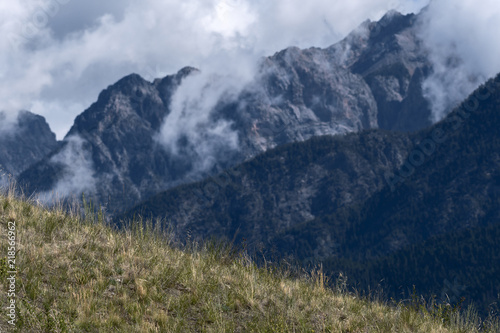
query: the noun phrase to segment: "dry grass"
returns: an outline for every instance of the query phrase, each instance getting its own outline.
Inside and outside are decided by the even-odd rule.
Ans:
[[[333,290],[325,287],[325,275],[317,271],[299,278],[290,278],[290,271],[257,267],[248,257],[216,242],[210,242],[196,248],[179,250],[168,241],[168,235],[147,227],[138,221],[125,231],[117,231],[102,223],[102,217],[89,214],[85,219],[66,213],[60,208],[48,210],[8,194],[0,196],[0,232],[2,236],[0,259],[7,254],[6,231],[8,221],[15,221],[17,229],[17,302],[17,329],[10,328],[4,315],[0,322],[0,328],[24,332],[317,332],[473,332],[475,325],[465,319],[462,324],[458,315],[447,322],[427,312],[400,305],[394,306],[358,298],[342,290]],[[2,291],[6,289],[5,266],[0,281]],[[8,301],[6,293],[1,292],[0,303],[3,308]]]

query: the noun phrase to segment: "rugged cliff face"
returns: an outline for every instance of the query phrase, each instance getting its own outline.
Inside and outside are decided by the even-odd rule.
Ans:
[[[0,131],[0,174],[3,172],[15,176],[20,174],[30,166],[41,159],[58,146],[55,135],[50,129],[44,118],[26,111],[22,111],[18,115],[16,123]],[[0,113],[0,122],[5,121],[5,116]]]
[[[350,133],[365,129],[379,128],[409,131],[422,127],[429,123],[429,111],[422,99],[420,85],[428,66],[425,55],[413,31],[415,16],[390,13],[379,22],[367,22],[341,42],[327,49],[314,48],[303,50],[292,47],[262,60],[255,76],[236,96],[230,97],[222,94],[205,121],[210,125],[195,127],[202,137],[217,129],[217,121],[223,120],[237,136],[237,146],[219,145],[215,140],[204,142],[210,152],[201,157],[193,153],[200,142],[191,142],[189,133],[184,133],[173,142],[180,150],[174,154],[159,143],[158,136],[163,125],[177,126],[170,117],[172,100],[185,77],[196,75],[198,71],[192,68],[185,68],[175,75],[149,83],[137,75],[130,75],[103,91],[96,102],[76,119],[61,148],[53,152],[43,161],[21,175],[20,180],[33,192],[57,191],[62,195],[85,193],[93,194],[97,201],[107,206],[112,213],[120,212],[157,193],[182,183],[199,180],[282,144],[304,141],[314,136]],[[72,158],[79,160],[78,171],[74,170]],[[78,174],[85,174],[84,181],[78,178]],[[199,168],[204,162],[209,167]]]
[[[187,168],[179,163],[173,164],[172,160],[165,150],[157,144],[154,138],[167,114],[171,96],[184,77],[197,70],[190,68],[185,68],[175,75],[150,83],[135,74],[125,77],[102,92],[96,103],[76,118],[75,122],[59,148],[53,151],[41,161],[20,176],[21,183],[26,184],[31,191],[46,193],[58,188],[64,194],[80,195],[83,191],[92,194],[100,203],[113,209],[128,206],[166,187],[168,183],[181,177]],[[82,172],[87,175],[85,179],[93,183],[76,186],[82,177]]]
[[[304,50],[292,47],[265,59],[261,67],[262,88],[244,96],[249,102],[245,104],[244,112],[238,113],[243,142],[252,147],[270,148],[284,143],[304,140],[316,135],[339,134],[358,131],[362,129],[377,128],[409,132],[430,126],[430,108],[422,93],[421,85],[431,68],[426,51],[416,34],[415,27],[418,15],[403,15],[391,11],[378,22],[365,22],[342,41],[326,49],[312,48]]]
[[[370,24],[370,38],[367,46],[350,68],[354,73],[361,74],[370,87],[377,102],[378,110],[377,118],[379,127],[385,129],[405,131],[414,131],[429,126],[430,111],[428,103],[423,96],[422,89],[422,82],[429,74],[432,69],[427,57],[427,52],[421,40],[416,37],[415,26],[418,20],[418,15],[411,15],[403,16],[396,12],[390,12],[379,22]]]

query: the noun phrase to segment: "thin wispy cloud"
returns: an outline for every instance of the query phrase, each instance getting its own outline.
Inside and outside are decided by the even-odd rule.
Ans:
[[[61,176],[51,190],[37,194],[37,199],[45,203],[57,202],[56,199],[69,197],[73,195],[80,195],[83,193],[91,194],[95,191],[96,179],[94,176],[94,169],[90,153],[85,147],[85,142],[80,136],[70,136],[65,139],[66,143],[62,150],[51,158],[49,163],[61,167]]]
[[[433,122],[441,119],[454,107],[477,88],[479,84],[496,75],[500,70],[500,45],[496,42],[498,33],[500,29],[500,2],[493,0],[487,0],[480,3],[472,0],[441,0],[432,1],[428,9],[422,17],[419,32],[427,47],[433,67],[433,73],[424,83],[425,96],[430,100],[433,113]]]

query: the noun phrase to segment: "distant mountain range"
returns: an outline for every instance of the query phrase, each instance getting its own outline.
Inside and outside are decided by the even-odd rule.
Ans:
[[[238,135],[238,147],[216,146],[211,148],[210,156],[203,156],[202,161],[193,153],[196,143],[190,142],[188,136],[177,143],[182,148],[175,156],[155,140],[164,120],[170,112],[172,98],[182,80],[199,73],[195,68],[185,68],[175,75],[149,83],[136,74],[126,77],[109,87],[99,95],[97,102],[79,116],[60,147],[53,151],[37,164],[22,173],[19,178],[28,193],[58,190],[65,192],[64,180],[70,182],[74,193],[75,180],[68,179],[72,167],[61,164],[57,154],[68,154],[75,142],[68,144],[74,137],[78,137],[79,149],[95,185],[79,191],[92,192],[97,201],[105,205],[112,214],[122,212],[157,193],[180,184],[202,179],[282,144],[303,141],[315,136],[356,132],[364,129],[381,128],[391,130],[412,131],[430,125],[430,110],[422,94],[421,83],[431,68],[413,28],[417,16],[391,12],[378,22],[366,22],[344,40],[326,49],[313,48],[304,50],[289,48],[261,61],[259,73],[242,91],[236,99],[222,98],[210,116],[213,123],[223,118]],[[200,168],[198,164],[212,161],[208,168]]]
[[[52,151],[58,147],[56,137],[43,117],[27,111],[21,111],[18,115],[15,123],[12,128],[0,130],[0,175],[2,172],[13,176],[17,176],[35,163],[39,161]],[[0,113],[0,122],[5,121],[5,114]]]

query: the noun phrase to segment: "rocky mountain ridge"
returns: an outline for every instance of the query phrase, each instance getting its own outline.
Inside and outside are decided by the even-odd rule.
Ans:
[[[22,111],[18,113],[15,123],[0,131],[0,175],[3,173],[17,176],[32,165],[40,160],[53,150],[57,148],[58,144],[56,137],[43,117],[27,111]],[[0,122],[6,121],[5,114],[0,113]]]
[[[313,48],[304,50],[292,47],[262,60],[259,73],[252,82],[243,89],[236,99],[222,99],[211,112],[208,125],[197,130],[202,133],[212,131],[218,119],[223,119],[238,136],[238,147],[211,147],[209,156],[194,156],[193,151],[197,143],[189,141],[188,133],[172,144],[181,146],[181,154],[172,154],[157,141],[158,133],[171,111],[171,101],[183,79],[193,77],[198,70],[187,68],[174,75],[150,83],[133,74],[121,80],[101,93],[97,102],[76,119],[62,146],[48,155],[45,159],[19,176],[29,192],[48,192],[55,189],[70,192],[90,192],[100,204],[106,205],[111,213],[121,212],[156,193],[179,184],[201,179],[277,146],[292,142],[300,142],[319,135],[343,134],[371,128],[411,131],[428,125],[430,112],[421,94],[420,84],[430,66],[413,29],[417,15],[403,15],[391,11],[379,22],[367,22],[341,42],[326,49]],[[81,168],[94,185],[79,189],[78,172],[71,170],[71,165],[61,165],[59,154],[80,156]],[[78,137],[78,153],[70,152],[74,144],[66,144],[72,137]],[[213,162],[198,172],[197,163],[204,163],[208,160]]]

